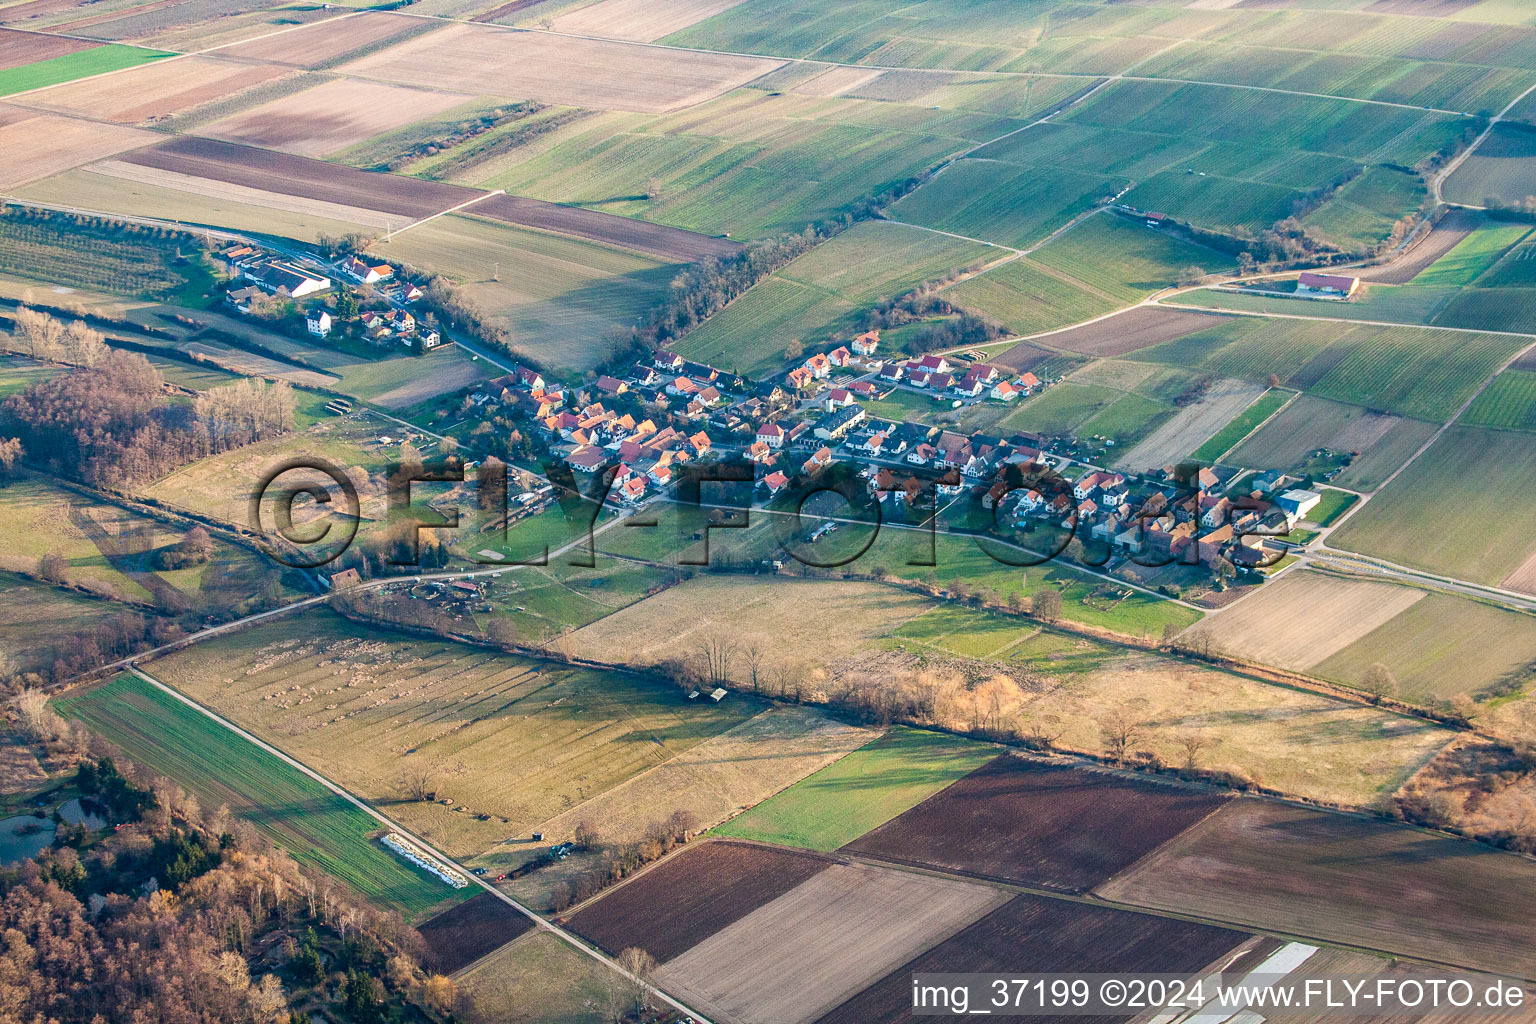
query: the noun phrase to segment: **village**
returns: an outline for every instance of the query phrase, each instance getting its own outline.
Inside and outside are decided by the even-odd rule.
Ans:
[[[830,352],[814,354],[776,381],[753,382],[663,350],[619,376],[603,373],[581,387],[561,386],[528,366],[479,386],[469,402],[481,410],[502,409],[527,426],[548,458],[562,460],[582,480],[609,479],[605,502],[629,510],[671,496],[684,466],[702,461],[751,465],[755,500],[763,507],[794,512],[801,501],[835,475],[856,477],[886,522],[924,524],[934,517],[947,528],[966,529],[959,514],[972,504],[985,512],[988,533],[1029,546],[1046,537],[1074,538],[1101,554],[1091,562],[1104,567],[1181,565],[1204,568],[1219,587],[1238,572],[1262,570],[1279,562],[1293,547],[1287,537],[1320,499],[1296,477],[1273,473],[1255,478],[1193,465],[1171,465],[1141,475],[1127,475],[1060,452],[1071,441],[1021,433],[1004,437],[870,415],[863,403],[878,401],[899,389],[926,394],[943,403],[1010,403],[1056,383],[965,356],[931,354],[910,358],[881,358],[879,331],[869,331]]]

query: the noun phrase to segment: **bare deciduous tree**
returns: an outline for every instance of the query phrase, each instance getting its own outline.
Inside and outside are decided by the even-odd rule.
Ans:
[[[703,661],[707,681],[718,685],[728,681],[728,674],[731,660],[737,649],[735,642],[726,636],[716,634],[702,638],[698,643],[697,649]]]
[[[618,964],[627,974],[626,981],[631,1004],[636,1017],[642,1017],[650,1001],[650,983],[656,967],[656,962],[653,956],[639,947],[629,947],[622,951],[617,959]]]
[[[1362,680],[1362,688],[1378,702],[1384,697],[1397,695],[1399,691],[1398,683],[1389,669],[1384,664],[1377,662],[1368,667]]]
[[[1109,757],[1118,762],[1124,762],[1127,754],[1141,734],[1141,725],[1123,710],[1115,710],[1106,715],[1098,724],[1101,740]]]

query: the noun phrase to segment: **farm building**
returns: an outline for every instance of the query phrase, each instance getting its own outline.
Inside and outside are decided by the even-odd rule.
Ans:
[[[1276,503],[1292,522],[1303,519],[1320,501],[1320,495],[1312,491],[1297,489],[1291,489],[1278,496]]]
[[[329,289],[332,284],[330,279],[310,272],[289,261],[272,259],[257,263],[245,269],[242,275],[268,292],[293,298],[299,298]]]
[[[1358,278],[1339,275],[1331,275],[1312,273],[1302,273],[1297,282],[1296,295],[1337,299],[1351,299],[1359,288],[1360,282]]]

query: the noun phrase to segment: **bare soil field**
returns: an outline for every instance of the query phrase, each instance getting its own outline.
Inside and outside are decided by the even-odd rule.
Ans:
[[[593,823],[607,842],[640,841],[649,825],[680,808],[693,812],[702,827],[710,827],[750,807],[875,739],[876,731],[844,724],[804,706],[774,707],[723,734],[713,738],[539,826],[538,830],[554,840],[567,839],[582,820]]]
[[[1116,357],[1191,334],[1221,324],[1221,320],[1214,315],[1162,308],[1154,306],[1137,306],[1123,313],[1089,324],[1041,336],[1044,341],[1053,347],[1095,356]]]
[[[730,637],[741,648],[756,644],[780,662],[804,671],[824,666],[867,645],[874,638],[934,606],[931,600],[872,583],[699,576],[586,626],[568,638],[573,653],[644,665],[679,654],[691,655],[698,644],[716,636]],[[728,679],[742,679],[749,668],[739,654],[729,666]]]
[[[489,892],[481,893],[418,925],[417,929],[433,954],[433,967],[441,974],[454,974],[533,928],[534,921]]]
[[[5,29],[0,31],[0,71],[80,51],[99,44],[82,40]]]
[[[741,250],[742,244],[730,240],[586,209],[504,194],[492,197],[473,206],[474,215],[514,225],[549,231],[618,246],[682,262],[693,262],[712,257],[725,257]]]
[[[66,11],[79,6],[86,6],[91,0],[29,0],[31,1],[0,8],[0,23],[12,24],[47,15]]]
[[[928,1020],[913,1014],[911,987],[912,973],[997,972],[1009,975],[1070,971],[1088,973],[1194,973],[1240,945],[1248,936],[1238,931],[1034,895],[1019,895],[1002,907],[891,972],[820,1019],[820,1024],[861,1024]],[[1126,1015],[1070,1017],[1081,1024],[1117,1024]]]
[[[992,362],[1006,366],[1018,372],[1031,371],[1042,364],[1051,360],[1068,358],[1026,342],[1021,342],[992,359]]]
[[[106,77],[90,78],[29,94],[23,100],[27,105],[125,124],[137,124],[159,119],[287,74],[284,68],[232,62],[205,56],[189,56],[172,61],[152,63]]]
[[[694,105],[746,83],[782,65],[781,60],[677,50],[612,41],[577,39],[465,22],[410,40],[342,66],[344,73],[479,95],[506,95],[577,107],[657,113]]]
[[[720,840],[701,841],[650,868],[580,909],[568,922],[570,929],[614,955],[633,945],[645,949],[660,963],[666,963],[831,866],[835,861],[816,854]]]
[[[42,114],[0,126],[0,188],[10,188],[53,175],[79,165],[153,143],[158,136],[131,128],[97,123],[51,114]]]
[[[1005,754],[843,848],[847,852],[972,876],[1079,892],[1092,888],[1219,808],[1226,798],[1191,788],[1143,780],[1125,774],[1033,762]]]
[[[483,194],[470,189],[402,176],[371,173],[294,155],[283,154],[211,139],[180,137],[130,155],[129,163],[276,193],[415,218],[430,216]]]
[[[578,35],[648,42],[659,39],[738,5],[743,0],[598,0],[600,2],[554,17],[552,30]]]
[[[1387,583],[1342,578],[1318,572],[1292,572],[1265,586],[1257,593],[1193,626],[1188,636],[1209,637],[1214,650],[1265,664],[1298,671],[1307,670],[1375,630],[1426,596],[1424,591]]]
[[[1010,894],[986,886],[859,864],[837,864],[719,931],[671,961],[657,973],[659,983],[714,1020],[798,1024],[811,1021],[900,965],[1006,902]]]
[[[363,11],[279,34],[238,43],[219,49],[221,54],[304,68],[312,68],[351,52],[388,39],[419,26],[420,20],[378,11]]]
[[[105,160],[77,172],[82,177],[108,186],[119,185],[125,194],[118,199],[143,211],[145,205],[137,198],[145,188],[162,195],[173,209],[156,212],[163,216],[172,214],[193,223],[200,222],[199,212],[205,208],[218,224],[255,230],[261,228],[230,221],[227,212],[232,206],[249,210],[276,211],[297,215],[292,226],[280,226],[268,220],[267,230],[283,233],[293,232],[302,235],[302,228],[315,223],[380,228],[402,225],[402,218],[379,211],[275,192],[119,160]]]
[[[1536,594],[1536,553],[1533,553],[1502,581],[1505,588],[1532,594]]]
[[[1484,846],[1378,820],[1328,813],[1267,801],[1238,799],[1096,891],[1105,898],[1142,906],[1205,915],[1246,927],[1257,927],[1526,977],[1536,968],[1536,863]]]
[[[466,103],[471,97],[423,89],[346,79],[337,79],[296,94],[271,101],[205,125],[198,131],[212,137],[317,158],[345,149],[378,135]]]
[[[1144,472],[1177,462],[1192,453],[1256,400],[1268,389],[1263,385],[1232,379],[1223,379],[1215,382],[1200,400],[1179,410],[1174,416],[1155,430],[1120,461],[1120,467],[1129,472]]]
[[[1365,268],[1355,274],[1363,280],[1388,284],[1406,284],[1474,231],[1486,219],[1480,212],[1453,208],[1422,238],[1410,249],[1395,260],[1382,266]]]

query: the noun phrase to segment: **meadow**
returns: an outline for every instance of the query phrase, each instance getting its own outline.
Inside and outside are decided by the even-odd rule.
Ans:
[[[853,328],[853,315],[881,298],[899,295],[926,281],[935,280],[987,258],[987,247],[898,224],[866,221],[844,231],[806,253],[755,286],[670,348],[684,357],[741,373],[758,374],[776,369],[785,363],[785,349],[793,341],[809,349]]]
[[[1318,209],[1303,219],[1303,223],[1316,234],[1345,252],[1366,253],[1387,238],[1395,222],[1410,212],[1417,211],[1428,193],[1420,176],[1392,168],[1372,166],[1343,186]]]
[[[0,355],[0,399],[24,390],[33,384],[56,377],[63,370],[59,366],[38,362],[23,356]]]
[[[1493,222],[1481,223],[1475,230],[1413,278],[1411,284],[1416,287],[1465,287],[1477,281],[1532,230],[1528,224]]]
[[[1536,448],[1523,433],[1455,425],[1329,539],[1332,546],[1495,586],[1517,570],[1536,550],[1536,507],[1525,499],[1536,485]]]
[[[887,821],[994,758],[998,751],[989,745],[924,730],[896,727],[883,736],[713,830],[715,835],[768,842],[821,851],[833,851]]]
[[[610,992],[621,983],[618,975],[552,933],[537,931],[505,946],[454,979],[459,989],[472,998],[477,1014],[504,1024],[606,1024],[612,1018],[604,1008],[610,1001]]]
[[[9,95],[58,84],[85,77],[117,71],[173,56],[171,53],[134,46],[107,44],[16,67],[0,70],[0,95]]]
[[[545,365],[582,369],[593,365],[605,355],[603,333],[611,327],[630,327],[663,301],[677,268],[638,253],[463,215],[449,215],[417,226],[373,247],[377,255],[447,275],[467,297],[509,329],[512,347]]]
[[[74,636],[125,610],[120,604],[83,595],[67,589],[49,586],[12,572],[0,570],[0,646],[22,671],[32,671],[45,667],[51,656],[51,646],[57,642]]]
[[[625,674],[551,665],[440,640],[418,639],[349,621],[325,609],[213,640],[155,663],[154,672],[368,800],[454,857],[471,857],[744,722],[762,708],[740,695],[720,704],[689,704],[675,687]],[[434,800],[415,799],[406,780],[414,772],[425,773]]]
[[[199,603],[211,607],[235,607],[259,592],[266,567],[253,551],[216,540],[214,556],[209,563],[172,571],[154,569],[153,552],[180,539],[184,532],[154,519],[35,478],[25,478],[0,489],[0,528],[9,538],[0,565],[29,572],[36,569],[36,560],[49,553],[63,557],[66,581],[111,598],[180,609]]]
[[[294,767],[134,675],[123,675],[108,684],[53,701],[56,709],[122,748],[136,764],[172,779],[210,808],[225,804],[300,863],[323,872],[384,909],[397,909],[410,920],[421,920],[465,896],[424,872],[409,865],[370,838],[383,827],[377,820]]]

